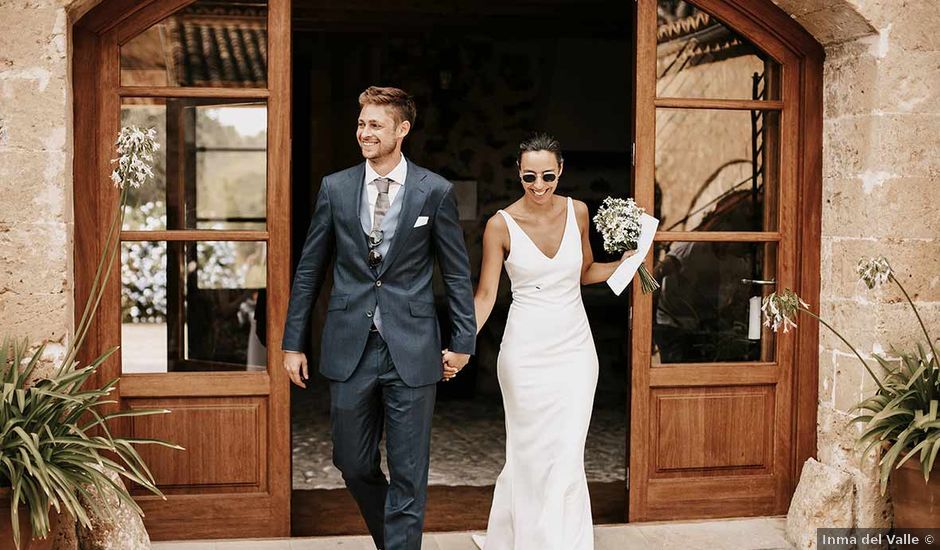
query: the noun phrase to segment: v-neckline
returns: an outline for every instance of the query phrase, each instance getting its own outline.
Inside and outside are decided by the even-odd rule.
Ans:
[[[508,211],[503,210],[529,242],[543,257],[549,261],[555,260],[559,255],[567,237],[567,231],[570,215],[570,211],[568,201],[571,199],[565,198],[565,221],[563,228],[562,236],[557,247],[555,254],[550,257],[542,250],[526,232],[522,227]]]

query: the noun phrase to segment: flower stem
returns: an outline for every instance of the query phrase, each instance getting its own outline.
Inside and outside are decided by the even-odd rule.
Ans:
[[[940,356],[938,356],[933,341],[928,332],[926,326],[919,313],[914,303],[906,290],[898,279],[891,273],[889,273],[889,278],[895,282],[909,303],[923,331],[935,359],[936,360],[940,360]]]
[[[115,254],[113,249],[118,248],[120,239],[116,237],[123,225],[124,213],[128,192],[125,187],[121,192],[119,203],[119,208],[112,220],[109,229],[96,270],[96,274],[89,292],[80,322],[75,331],[74,337],[67,349],[65,359],[60,367],[60,372],[64,371],[69,368],[82,344],[90,326],[97,306],[101,299],[109,278]],[[104,280],[100,279],[103,271],[105,275]]]
[[[855,348],[834,328],[820,317],[808,309],[799,306],[799,310],[805,312],[827,328],[839,338],[844,343],[848,346],[859,359],[875,382],[881,391],[885,389],[878,377],[874,373],[869,365]]]
[[[639,275],[642,285],[643,294],[648,294],[653,292],[660,288],[659,283],[655,279],[648,271],[645,266],[645,264],[641,264],[639,268]]]

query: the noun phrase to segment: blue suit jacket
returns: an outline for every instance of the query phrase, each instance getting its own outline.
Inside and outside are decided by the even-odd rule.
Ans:
[[[293,284],[282,343],[282,349],[300,351],[312,307],[321,288],[325,270],[335,255],[333,286],[321,343],[320,372],[331,380],[344,381],[352,375],[363,352],[376,305],[381,308],[383,335],[401,379],[412,387],[434,383],[442,379],[441,342],[432,286],[433,262],[437,258],[445,284],[451,322],[450,350],[471,355],[475,349],[476,324],[469,264],[452,184],[438,175],[408,161],[408,175],[401,190],[403,202],[396,233],[381,264],[375,271],[367,265],[368,243],[360,222],[360,209],[365,163],[328,176],[323,179]],[[413,227],[419,216],[427,216],[428,222],[420,227]]]

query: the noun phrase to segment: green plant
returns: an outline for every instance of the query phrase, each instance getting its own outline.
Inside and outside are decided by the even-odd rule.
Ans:
[[[33,350],[27,341],[5,336],[0,344],[0,486],[9,487],[14,544],[20,548],[19,509],[21,504],[28,508],[33,537],[46,537],[50,532],[50,509],[66,513],[85,526],[91,528],[91,516],[100,516],[105,512],[95,498],[88,498],[92,488],[99,493],[112,492],[135,511],[142,513],[125,487],[108,476],[110,470],[162,497],[150,472],[133,445],[138,444],[155,444],[178,449],[182,447],[160,440],[113,437],[108,423],[116,418],[166,413],[168,410],[128,410],[102,414],[98,407],[117,403],[107,398],[117,386],[117,377],[98,387],[89,387],[97,370],[118,348],[113,346],[87,365],[81,366],[76,358],[99,305],[120,245],[119,234],[130,186],[136,188],[152,176],[153,151],[158,149],[154,129],[122,128],[116,143],[119,155],[111,180],[122,190],[80,321],[61,361],[49,376],[35,376],[46,351],[46,341]]]
[[[10,486],[14,541],[19,549],[18,508],[22,502],[29,511],[34,536],[45,537],[49,531],[49,510],[64,511],[87,527],[91,527],[91,517],[104,515],[98,499],[88,498],[79,501],[80,496],[87,496],[91,485],[101,494],[106,490],[112,490],[129,506],[142,513],[123,485],[114,482],[104,470],[110,469],[156,494],[162,496],[144,462],[132,444],[153,443],[175,447],[162,441],[113,437],[108,428],[108,422],[118,417],[147,415],[168,412],[161,410],[138,410],[99,415],[98,407],[116,401],[106,399],[116,386],[117,378],[98,388],[82,389],[96,370],[117,348],[112,348],[89,365],[79,368],[63,369],[54,376],[28,383],[45,349],[45,343],[29,357],[29,344],[5,338],[0,346],[2,381],[2,399],[0,405],[0,486]],[[92,509],[86,511],[83,502]]]
[[[781,294],[771,293],[763,302],[764,324],[776,331],[782,326],[786,333],[790,327],[795,326],[794,318],[799,311],[818,320],[848,346],[861,362],[878,387],[874,396],[863,400],[852,409],[858,413],[850,422],[865,424],[858,441],[859,448],[864,448],[863,457],[874,448],[885,449],[879,461],[881,492],[885,493],[890,473],[918,454],[925,481],[929,481],[930,474],[940,453],[940,420],[937,415],[940,402],[940,365],[933,341],[912,299],[898,279],[884,257],[861,259],[856,267],[860,279],[870,290],[892,281],[896,284],[910,306],[922,330],[927,345],[918,342],[915,352],[893,351],[896,360],[877,354],[872,354],[886,374],[880,379],[857,349],[833,327],[808,309],[808,305],[791,290],[785,289]]]

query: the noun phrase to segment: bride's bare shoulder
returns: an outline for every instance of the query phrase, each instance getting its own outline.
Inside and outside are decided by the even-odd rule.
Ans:
[[[572,198],[573,205],[576,215],[580,218],[586,217],[589,213],[589,209],[586,203],[580,200]]]
[[[507,224],[505,218],[499,212],[495,212],[487,221],[486,226],[487,231],[491,228],[498,229],[503,229],[507,228]]]
[[[484,231],[484,243],[490,242],[494,239],[502,245],[505,245],[509,237],[509,228],[507,222],[503,216],[497,212],[492,215],[487,221]]]

